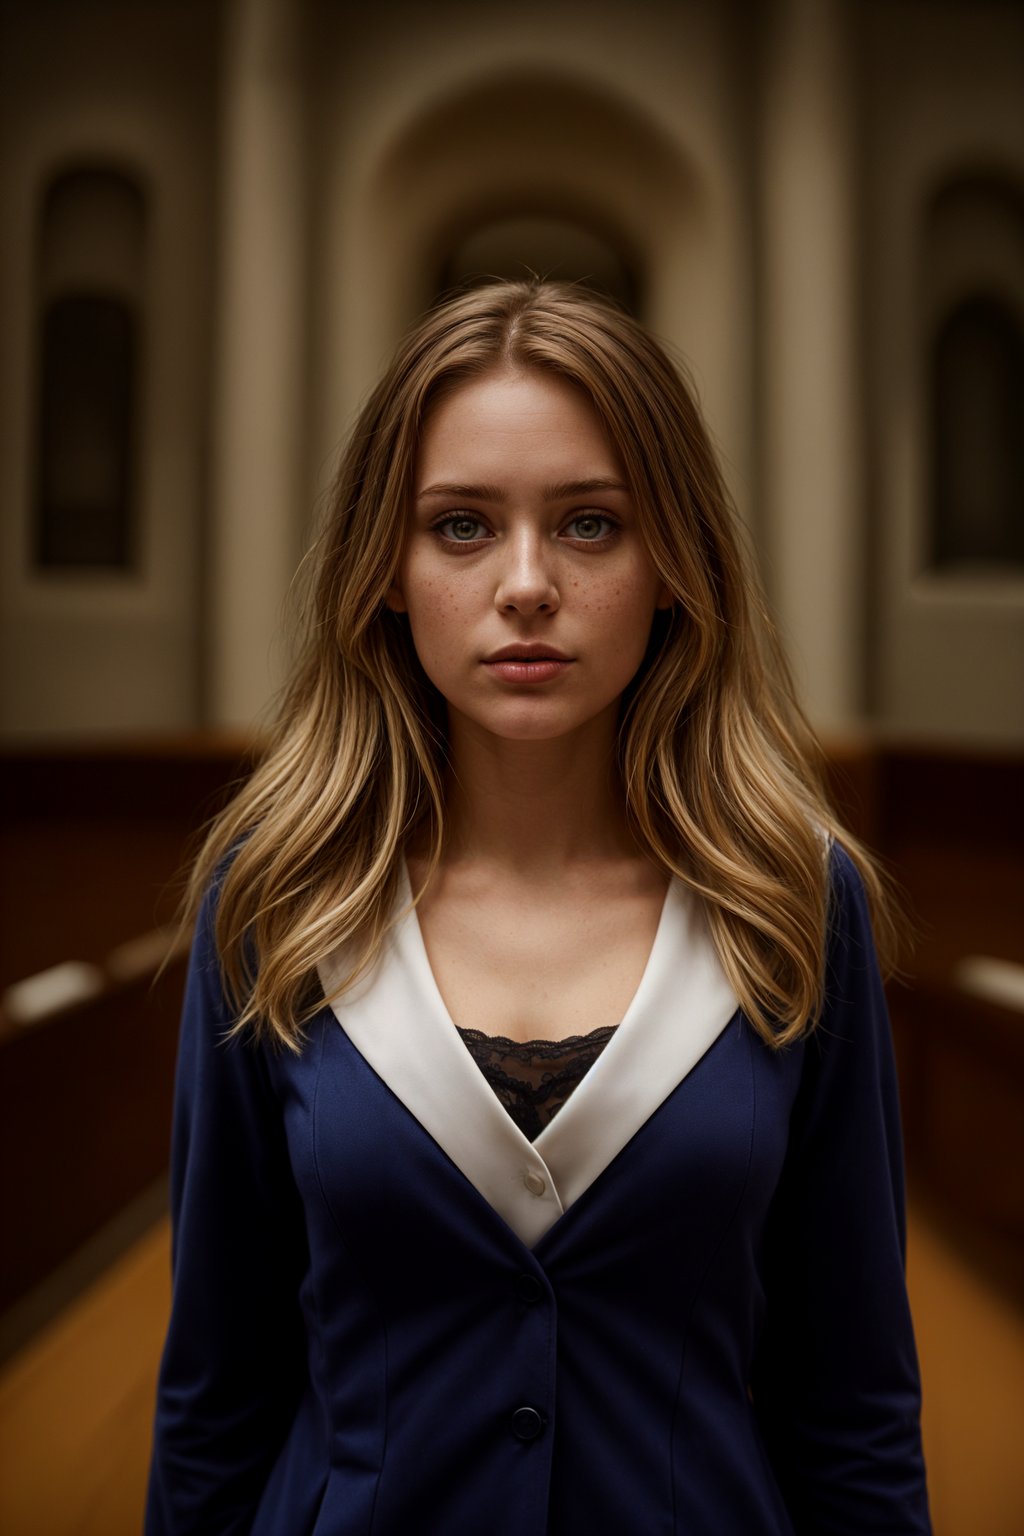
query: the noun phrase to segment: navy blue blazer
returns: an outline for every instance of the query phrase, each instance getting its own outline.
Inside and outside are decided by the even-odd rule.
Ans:
[[[834,903],[824,1017],[808,1040],[772,1053],[738,1012],[694,897],[673,880],[644,979],[620,1027],[567,1103],[532,1144],[504,1111],[456,1033],[432,978],[414,911],[400,920],[380,964],[364,983],[316,1016],[300,1055],[220,1039],[232,1020],[220,983],[208,898],[196,933],[182,1024],[173,1144],[174,1304],[160,1375],[146,1530],[149,1536],[789,1536],[929,1532],[919,1425],[919,1381],[905,1286],[901,1144],[891,1040],[860,881],[846,855],[832,850]],[[336,967],[322,970],[328,996]]]

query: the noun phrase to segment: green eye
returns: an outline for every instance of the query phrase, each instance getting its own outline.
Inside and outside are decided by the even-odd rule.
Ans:
[[[608,517],[600,514],[587,514],[579,515],[572,520],[570,527],[577,530],[575,536],[584,541],[592,542],[600,539],[606,530],[614,532],[614,525]]]
[[[469,542],[479,537],[482,526],[478,519],[465,515],[448,517],[435,526],[444,535],[449,535],[452,541],[459,542]]]

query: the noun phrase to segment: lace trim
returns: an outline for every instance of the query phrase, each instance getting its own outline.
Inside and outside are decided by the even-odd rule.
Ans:
[[[611,1038],[618,1026],[602,1026],[586,1034],[570,1036],[560,1040],[535,1040],[520,1042],[474,1029],[457,1027],[458,1032],[501,1103],[528,1139],[533,1140],[566,1101]]]

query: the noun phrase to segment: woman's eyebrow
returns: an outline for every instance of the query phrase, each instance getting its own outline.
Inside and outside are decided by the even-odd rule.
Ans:
[[[568,500],[575,497],[607,491],[628,493],[628,487],[620,480],[610,477],[595,477],[587,479],[561,482],[550,485],[543,490],[543,499],[550,501]],[[432,497],[458,498],[502,504],[509,499],[507,492],[498,486],[490,485],[471,485],[459,483],[439,483],[425,488],[417,494],[417,499]]]
[[[506,493],[498,487],[491,485],[471,485],[459,483],[442,483],[428,487],[417,493],[417,499],[432,497],[461,498],[466,500],[485,501],[496,503],[504,502],[507,498]]]
[[[547,487],[544,492],[545,499],[551,501],[564,500],[607,491],[629,493],[626,484],[614,477],[596,477],[590,479],[562,482]]]

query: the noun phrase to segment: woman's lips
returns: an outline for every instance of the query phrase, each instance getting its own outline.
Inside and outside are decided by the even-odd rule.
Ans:
[[[517,683],[537,684],[549,681],[560,675],[571,665],[573,661],[543,657],[530,659],[522,658],[509,658],[483,663],[493,674],[508,682]]]

